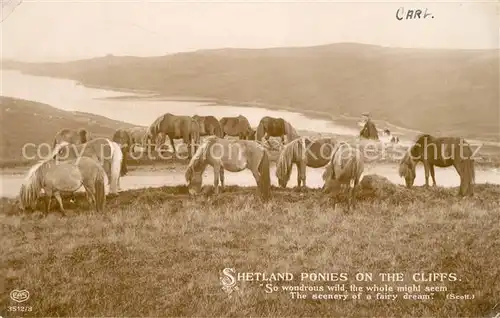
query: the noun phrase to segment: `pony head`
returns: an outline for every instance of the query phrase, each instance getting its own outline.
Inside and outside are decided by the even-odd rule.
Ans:
[[[217,136],[210,136],[205,139],[203,143],[196,151],[191,159],[186,171],[185,177],[190,195],[194,195],[200,193],[202,188],[202,174],[205,169],[206,165],[205,161],[208,149],[211,144],[217,140]]]
[[[80,143],[84,143],[88,142],[91,138],[89,132],[85,129],[83,128],[78,130],[78,134],[80,139],[79,141]]]
[[[35,211],[38,198],[42,189],[43,178],[43,170],[53,161],[50,159],[46,159],[38,162],[38,163],[31,167],[25,179],[20,188],[19,195],[19,208],[23,211],[30,210]]]
[[[202,186],[202,171],[198,171],[193,167],[188,167],[187,172],[186,170],[185,176],[189,193],[191,195],[195,195],[201,192]]]
[[[401,161],[399,167],[399,176],[405,179],[405,183],[407,188],[411,188],[413,186],[415,178],[416,178],[415,165],[411,156],[411,152],[407,152]]]
[[[68,157],[69,153],[70,143],[66,141],[61,141],[60,143],[56,144],[53,150],[51,158],[54,159],[64,159]]]
[[[336,195],[340,192],[342,188],[341,185],[342,185],[340,181],[336,179],[330,178],[326,180],[322,188],[322,192],[325,194],[329,193],[335,196]]]
[[[248,136],[249,140],[256,140],[256,134],[257,130],[250,127],[248,129]]]

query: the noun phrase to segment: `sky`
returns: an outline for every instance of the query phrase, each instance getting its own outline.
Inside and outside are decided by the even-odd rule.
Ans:
[[[108,54],[142,56],[157,56],[179,52],[218,48],[261,48],[289,46],[309,46],[343,42],[354,42],[392,47],[413,48],[486,49],[499,49],[499,25],[500,11],[495,1],[483,2],[478,1],[470,2],[435,1],[406,3],[386,1],[382,2],[317,2],[221,1],[151,1],[109,0],[105,1],[83,0],[24,1],[12,12],[12,8],[18,0],[1,0],[4,7],[0,27],[2,58],[26,61],[60,61],[89,58]],[[430,14],[427,19],[413,20],[396,20],[396,12],[399,8],[427,10]]]

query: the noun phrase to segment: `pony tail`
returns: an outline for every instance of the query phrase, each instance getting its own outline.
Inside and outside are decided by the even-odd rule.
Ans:
[[[265,129],[263,124],[261,120],[257,128],[256,135],[256,141],[261,142],[263,137],[265,133]]]
[[[461,184],[461,190],[463,196],[468,195],[472,196],[473,194],[473,186],[475,183],[475,172],[474,161],[473,159],[467,158],[462,161],[461,167],[462,173],[464,177],[464,183],[463,188]]]
[[[302,153],[301,149],[302,144],[299,145],[299,142],[294,142],[286,145],[280,154],[278,160],[276,164],[276,177],[284,183],[285,187],[290,178],[291,173],[293,164],[294,154],[296,151],[299,155],[302,160]]]
[[[215,125],[215,135],[220,138],[223,138],[222,126],[220,122],[218,120],[217,123]]]
[[[264,201],[268,201],[271,196],[271,190],[270,167],[268,154],[266,150],[263,150],[263,154],[259,167],[260,180],[259,185],[258,184],[261,194],[262,198]]]
[[[194,167],[190,165],[187,168],[186,172],[185,173],[185,179],[188,184],[191,180],[193,173]]]
[[[96,211],[99,212],[103,212],[104,210],[105,205],[106,201],[105,188],[105,174],[103,170],[99,168],[99,173],[95,182],[95,197]]]

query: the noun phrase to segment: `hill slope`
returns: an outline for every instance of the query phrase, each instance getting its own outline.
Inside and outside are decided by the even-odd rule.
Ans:
[[[45,104],[14,98],[0,96],[0,104],[1,114],[0,119],[1,135],[0,160],[4,163],[14,161],[26,161],[22,154],[22,148],[27,143],[32,143],[38,145],[45,143],[52,145],[53,138],[58,131],[65,128],[78,129],[85,128],[94,136],[102,136],[111,137],[115,130],[119,128],[134,126],[130,124],[112,120],[105,117],[85,113],[64,111]],[[27,154],[31,156],[36,149],[31,146]],[[40,148],[42,152],[48,150]]]
[[[302,110],[324,111],[334,115],[347,114],[358,116],[363,112],[370,111],[375,118],[389,121],[397,125],[419,130],[498,140],[499,124],[499,55],[497,50],[427,50],[384,48],[370,45],[350,44],[334,44],[323,46],[300,48],[248,49],[231,49],[209,50],[146,58],[109,56],[65,63],[45,63],[33,64],[10,62],[4,64],[5,68],[18,69],[33,74],[75,79],[87,85],[155,91],[165,95],[192,96],[205,97],[242,102],[255,101]]]

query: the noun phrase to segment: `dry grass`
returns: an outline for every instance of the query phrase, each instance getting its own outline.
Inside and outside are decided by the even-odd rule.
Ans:
[[[107,212],[99,216],[88,212],[84,198],[79,195],[76,206],[66,203],[71,212],[64,219],[55,213],[41,219],[38,214],[19,215],[11,200],[3,199],[1,203],[0,268],[4,291],[25,287],[32,295],[27,304],[34,310],[24,316],[196,316],[200,317],[237,316],[379,316],[476,317],[488,314],[498,301],[500,290],[499,280],[500,238],[500,185],[478,185],[475,197],[462,200],[456,197],[457,189],[423,188],[405,189],[374,175],[365,177],[359,192],[357,209],[346,215],[341,207],[334,211],[329,201],[321,198],[319,190],[311,189],[302,194],[290,189],[273,189],[273,199],[266,205],[255,199],[255,188],[230,187],[217,198],[207,195],[196,198],[188,198],[186,187],[168,187],[121,192],[118,197],[108,198]],[[237,271],[342,272],[353,274],[357,272],[456,272],[462,281],[441,283],[456,293],[476,294],[474,300],[451,301],[438,297],[433,301],[356,301],[312,300],[293,301],[286,293],[267,295],[257,282],[248,282],[240,286],[240,293],[229,299],[221,289],[219,277],[224,267],[235,267]],[[0,292],[0,308],[4,311],[9,302],[8,292]]]

